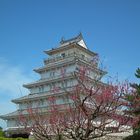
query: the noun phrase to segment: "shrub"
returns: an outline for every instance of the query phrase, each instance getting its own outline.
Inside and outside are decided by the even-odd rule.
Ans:
[[[3,129],[0,127],[0,137],[3,137],[4,135]]]
[[[140,134],[138,133],[131,135],[123,139],[124,140],[140,140]]]

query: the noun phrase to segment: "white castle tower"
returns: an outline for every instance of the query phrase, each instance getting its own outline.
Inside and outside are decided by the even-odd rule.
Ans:
[[[51,50],[43,51],[49,56],[48,59],[44,60],[44,66],[34,70],[35,72],[40,74],[40,79],[34,82],[28,84],[22,85],[30,91],[28,95],[12,100],[13,103],[17,104],[19,108],[14,112],[4,115],[0,116],[0,118],[1,118],[7,121],[7,131],[11,134],[22,133],[22,131],[20,131],[19,123],[18,122],[19,114],[21,111],[23,115],[28,116],[27,108],[39,108],[45,111],[46,111],[49,105],[46,100],[48,98],[53,96],[57,99],[56,103],[62,106],[68,104],[69,102],[68,98],[67,98],[64,90],[62,89],[64,88],[68,91],[72,89],[72,87],[76,84],[76,80],[74,76],[71,74],[78,70],[78,67],[82,66],[86,66],[90,68],[90,70],[89,77],[94,80],[96,78],[101,79],[104,74],[106,74],[107,73],[103,71],[98,68],[98,61],[96,61],[93,58],[97,57],[97,54],[89,50],[85,43],[83,39],[82,34],[80,34],[76,37],[68,40],[61,39],[60,44],[57,48],[52,48]]]

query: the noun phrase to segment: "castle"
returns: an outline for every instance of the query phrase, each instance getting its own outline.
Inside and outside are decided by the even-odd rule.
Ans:
[[[63,89],[64,88],[68,91],[70,91],[74,85],[76,85],[77,82],[75,78],[72,74],[74,72],[78,70],[78,67],[85,66],[90,67],[90,72],[88,76],[93,80],[97,78],[97,79],[101,80],[101,79],[106,72],[103,71],[98,68],[98,63],[99,62],[92,58],[94,58],[98,56],[98,54],[93,52],[89,50],[83,38],[82,34],[79,34],[79,35],[71,39],[67,40],[62,39],[59,44],[58,48],[53,48],[49,50],[44,51],[48,56],[48,58],[44,60],[44,66],[33,70],[40,75],[40,79],[36,81],[31,83],[26,84],[22,85],[29,90],[29,94],[25,96],[15,99],[12,100],[12,102],[18,105],[18,110],[8,114],[0,116],[2,119],[7,121],[7,127],[6,131],[11,135],[13,134],[24,133],[24,131],[22,131],[22,127],[20,127],[18,119],[21,112],[24,116],[28,116],[27,108],[38,108],[42,109],[42,113],[47,111],[49,105],[46,99],[53,96],[57,99],[57,104],[61,105],[61,107],[68,104],[70,100],[66,97],[67,95]]]

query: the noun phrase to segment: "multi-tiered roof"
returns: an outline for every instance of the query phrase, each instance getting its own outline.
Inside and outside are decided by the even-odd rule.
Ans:
[[[95,58],[94,60],[93,58],[97,57],[97,54],[89,50],[82,36],[82,34],[80,34],[76,37],[68,40],[61,39],[59,47],[55,48],[53,48],[50,50],[44,51],[49,57],[50,58],[44,60],[44,66],[33,70],[35,71],[35,72],[40,74],[41,78],[38,80],[34,82],[22,85],[26,88],[30,90],[30,92],[28,95],[15,99],[12,100],[12,102],[21,106],[17,111],[1,116],[0,117],[5,120],[7,120],[10,122],[15,121],[18,117],[21,110],[23,114],[28,115],[27,109],[28,105],[27,104],[32,102],[34,104],[38,101],[39,103],[41,99],[42,101],[48,97],[53,96],[57,96],[61,97],[65,95],[65,90],[62,90],[62,85],[66,84],[65,85],[65,89],[69,90],[71,89],[74,82],[75,82],[72,73],[73,72],[77,70],[77,66],[79,66],[83,65],[88,66],[91,70],[92,71],[91,75],[91,79],[94,80],[95,76],[99,79],[103,78],[102,77],[106,72],[103,71],[98,68],[98,61],[95,62]],[[52,88],[55,84],[59,86],[59,91],[58,89],[54,92],[52,92]],[[43,106],[38,106],[45,109],[47,107],[47,103]],[[10,128],[14,127],[15,123],[12,124],[14,125],[10,124]],[[37,107],[35,104],[34,107]]]

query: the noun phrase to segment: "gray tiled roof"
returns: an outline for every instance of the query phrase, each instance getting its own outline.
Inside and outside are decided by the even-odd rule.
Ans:
[[[49,93],[45,92],[47,93],[36,93],[27,95],[13,100],[11,101],[16,103],[17,102],[18,102],[30,99],[40,98],[45,96],[49,96]]]
[[[81,32],[79,35],[73,38],[66,40],[65,41],[63,37],[60,42],[60,47],[63,46],[67,45],[65,44],[71,44],[69,43],[73,44],[71,43],[76,43],[83,39]]]
[[[29,115],[28,109],[24,109],[26,110],[17,110],[11,113],[5,114],[6,115],[1,115],[0,118],[7,120],[9,118],[14,118],[21,115]],[[47,107],[43,107],[39,109],[38,108],[38,112],[42,113],[47,111],[49,109]],[[32,110],[36,110],[34,109],[36,108],[32,109]]]
[[[0,118],[4,119],[8,118],[12,116],[17,116],[19,114],[18,111],[18,110],[4,115],[1,115]]]
[[[45,83],[45,84],[49,82],[49,83],[52,82],[56,81],[60,81],[62,78],[62,77],[61,73],[60,75],[53,77],[52,77],[45,79],[41,79],[37,81],[26,84],[22,85],[27,88],[40,84],[41,85]],[[71,72],[67,73],[67,74],[63,79],[67,79],[71,77],[72,77],[72,72]]]
[[[45,107],[34,108],[30,108],[22,110],[17,110],[11,113],[10,113],[3,115],[0,116],[1,119],[7,120],[11,118],[14,118],[19,119],[16,117],[20,117],[22,115],[26,116],[34,114],[38,113],[36,114],[45,114],[50,112],[50,110],[49,106],[43,106]],[[64,108],[69,106],[71,104],[67,103],[65,104],[59,104],[59,109],[63,110]]]
[[[12,102],[17,103],[30,100],[40,99],[45,97],[46,98],[53,95],[54,96],[59,96],[60,94],[60,96],[64,94],[68,94],[63,90],[61,91],[56,92],[58,93],[52,93],[51,91],[39,93],[30,94],[16,99],[12,100]],[[66,88],[68,89],[69,92],[71,89],[71,87]]]

